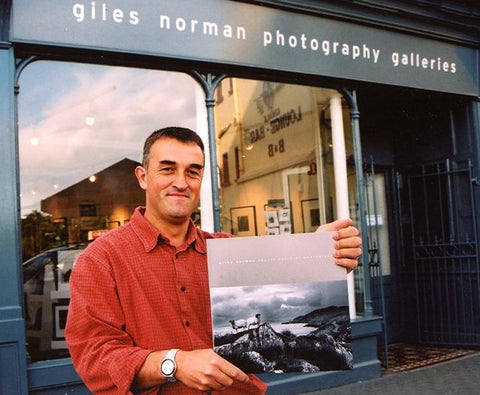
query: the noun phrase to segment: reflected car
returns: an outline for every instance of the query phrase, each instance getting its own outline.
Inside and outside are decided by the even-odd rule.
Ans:
[[[68,352],[65,340],[64,332],[70,297],[69,286],[69,280],[71,272],[77,258],[86,245],[71,247],[60,247],[46,251],[28,260],[23,263],[24,302],[28,352],[32,361],[43,360],[68,356]]]

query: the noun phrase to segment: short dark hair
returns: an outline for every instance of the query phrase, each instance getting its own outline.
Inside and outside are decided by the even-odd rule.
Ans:
[[[154,131],[145,141],[143,151],[142,165],[146,168],[148,167],[149,156],[152,145],[160,138],[170,138],[175,139],[184,143],[193,143],[199,146],[204,154],[204,145],[202,140],[198,134],[192,130],[187,128],[182,127],[170,126]]]

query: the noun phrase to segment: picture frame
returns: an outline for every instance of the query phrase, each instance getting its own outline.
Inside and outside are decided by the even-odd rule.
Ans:
[[[311,232],[315,232],[320,224],[319,201],[318,199],[307,199],[301,201],[302,217],[304,229],[305,233]]]
[[[53,317],[53,333],[52,340],[65,340],[65,331],[66,321],[68,310],[68,300],[64,300],[66,301],[61,301],[56,303],[52,303]]]
[[[284,206],[280,207],[272,205],[266,204],[264,206],[265,232],[266,235],[274,235],[288,233],[294,233],[293,214],[291,208],[291,201],[290,206],[286,207]]]
[[[231,233],[237,236],[257,236],[256,210],[255,206],[251,205],[252,206],[248,206],[234,207],[230,208],[231,224]]]
[[[270,228],[266,228],[266,235],[276,235],[280,234],[280,232],[279,227],[268,227]]]
[[[264,211],[264,213],[266,228],[275,228],[279,226],[278,215],[276,210],[271,210],[273,211]]]
[[[279,222],[280,224],[285,223],[289,223],[291,222],[290,209],[281,209],[279,210],[278,211],[278,216]]]
[[[279,233],[282,234],[288,234],[292,233],[292,227],[290,223],[283,223],[285,224],[280,224],[279,229]]]

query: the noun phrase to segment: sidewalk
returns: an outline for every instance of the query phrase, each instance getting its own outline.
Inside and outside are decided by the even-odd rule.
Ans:
[[[424,395],[443,394],[467,395],[480,393],[480,352],[422,368],[396,373],[389,373],[385,374],[380,378],[333,388],[308,393],[308,395],[378,395],[402,394],[414,395],[419,394]]]

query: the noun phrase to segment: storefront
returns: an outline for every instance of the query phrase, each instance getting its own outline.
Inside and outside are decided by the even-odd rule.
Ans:
[[[222,230],[242,236],[311,232],[319,223],[350,215],[364,234],[364,254],[359,269],[348,277],[355,369],[309,375],[264,376],[274,394],[294,394],[380,376],[379,349],[397,341],[477,348],[480,343],[480,269],[478,241],[479,85],[479,8],[454,1],[441,7],[424,1],[402,2],[379,9],[365,1],[342,6],[335,2],[247,2],[223,0],[147,1],[40,1],[14,0],[1,3],[0,32],[1,213],[0,304],[0,382],[5,393],[87,393],[73,368],[62,338],[68,303],[68,275],[81,246],[97,233],[128,222],[130,209],[141,203],[141,192],[125,174],[140,160],[141,141],[153,130],[173,120],[199,131],[206,143],[209,167],[196,219],[206,230]],[[40,262],[47,262],[41,270],[41,293],[31,271]]]

